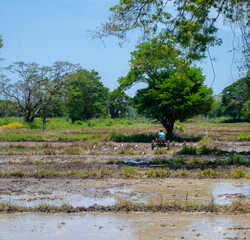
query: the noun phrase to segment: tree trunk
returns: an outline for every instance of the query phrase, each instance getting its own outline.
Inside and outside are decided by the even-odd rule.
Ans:
[[[46,125],[46,118],[48,117],[44,116],[43,117],[43,125]]]
[[[161,121],[161,122],[163,126],[167,132],[167,140],[172,140],[173,134],[174,125],[174,121]]]
[[[26,114],[25,115],[24,120],[26,121],[24,122],[31,123],[33,122],[35,117],[30,115],[32,114],[29,112]]]

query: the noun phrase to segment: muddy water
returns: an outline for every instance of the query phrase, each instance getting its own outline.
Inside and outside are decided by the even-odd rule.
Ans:
[[[0,215],[0,240],[18,240],[36,239],[43,240],[47,239],[60,240],[77,239],[91,240],[95,239],[110,240],[117,239],[121,240],[136,239],[142,240],[147,239],[203,239],[207,240],[212,239],[250,239],[249,215],[224,215],[180,213],[172,214],[164,213],[140,213],[118,214],[99,214],[24,214]]]
[[[155,180],[151,179],[147,180],[132,180],[118,179],[96,180],[91,180],[87,179],[83,180],[53,179],[37,179],[29,178],[21,181],[13,179],[0,179],[0,201],[16,205],[23,206],[34,207],[40,204],[48,204],[56,206],[60,206],[63,204],[69,204],[75,207],[83,206],[88,207],[94,204],[106,206],[115,204],[118,199],[124,199],[135,202],[153,202],[177,200],[185,200],[194,201],[197,203],[208,203],[212,201],[221,205],[229,204],[233,201],[237,200],[250,201],[250,180],[246,179],[223,180],[209,179],[200,180],[196,179],[173,179]]]

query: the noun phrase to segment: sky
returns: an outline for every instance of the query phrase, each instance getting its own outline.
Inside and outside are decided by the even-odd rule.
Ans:
[[[130,52],[134,51],[136,44],[136,34],[131,34],[131,41],[127,43],[121,48],[118,46],[119,40],[113,37],[105,40],[105,46],[99,39],[93,40],[88,30],[93,31],[102,23],[108,22],[109,8],[117,4],[120,0],[1,0],[0,5],[0,35],[2,35],[4,47],[0,49],[0,58],[4,59],[0,64],[1,67],[7,66],[15,62],[20,61],[28,63],[36,62],[42,66],[50,66],[56,61],[68,61],[75,64],[79,63],[84,68],[88,70],[96,70],[99,74],[104,86],[109,88],[112,92],[118,85],[117,81],[119,77],[124,76],[128,73],[129,69]],[[219,30],[218,34],[222,39],[224,43],[220,47],[210,48],[210,55],[218,60],[214,63],[215,79],[209,58],[196,64],[203,69],[203,73],[206,77],[205,84],[213,88],[214,94],[219,94],[227,86],[239,78],[235,63],[232,67],[233,56],[233,52],[230,52],[232,45],[232,34],[230,29],[223,25],[221,20],[218,24]],[[129,90],[126,94],[133,96],[137,88],[143,87],[138,85],[133,89]]]

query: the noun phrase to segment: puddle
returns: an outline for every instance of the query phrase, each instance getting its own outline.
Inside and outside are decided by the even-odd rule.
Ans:
[[[107,214],[102,214],[5,214],[0,214],[0,240],[18,240],[34,239],[45,240],[49,239],[58,240],[78,239],[91,240],[95,239],[110,240],[118,240],[137,239],[141,240],[172,239],[200,239],[204,240],[213,239],[250,239],[249,221],[249,216],[245,215],[238,215],[240,216],[230,215],[220,216],[211,214],[173,213],[149,213]]]
[[[216,204],[224,205],[229,204],[233,201],[241,199],[242,200],[250,201],[250,184],[243,184],[239,185],[226,182],[224,183],[220,183],[215,185],[212,190],[212,195],[214,196],[214,200]]]
[[[52,192],[54,193],[48,195],[46,194],[44,195],[32,194],[32,196],[28,194],[23,194],[19,196],[14,195],[4,196],[0,196],[0,201],[20,206],[31,207],[35,207],[41,204],[46,204],[56,206],[60,206],[63,204],[68,204],[73,206],[74,207],[78,207],[82,206],[84,207],[88,207],[94,204],[96,204],[106,206],[113,205],[117,202],[116,201],[115,197],[107,197],[99,198],[85,197],[79,194],[66,194],[63,192],[58,191],[56,192]]]
[[[100,180],[79,180],[53,179],[53,183],[48,179],[41,180],[32,178],[21,181],[10,179],[0,179],[0,201],[16,205],[28,207],[34,207],[43,204],[47,204],[57,206],[64,204],[68,204],[74,207],[88,207],[94,204],[106,206],[113,205],[120,199],[136,202],[151,203],[162,201],[184,200],[193,201],[199,204],[206,204],[213,200],[217,204],[223,205],[228,204],[236,200],[250,201],[250,180],[246,179],[223,180],[213,179],[161,179],[121,180],[114,179]]]
[[[132,159],[124,160],[123,162],[126,164],[147,164],[153,161],[153,158],[134,158]]]
[[[154,156],[154,158],[135,158],[123,160],[124,164],[141,165],[145,164],[146,165],[152,163],[154,160],[159,159],[168,159],[171,161],[175,159],[177,157],[169,156],[165,156],[161,158],[161,157]],[[200,160],[201,159],[207,160],[210,162],[214,162],[218,159],[219,159],[224,162],[228,161],[230,157],[231,156],[222,155],[218,156],[214,155],[182,155],[184,160],[187,161],[191,160],[192,159],[196,159],[196,158]],[[241,157],[247,161],[250,161],[250,155],[241,155]],[[185,168],[185,165],[184,166]]]
[[[152,202],[166,201],[177,200],[184,200],[195,201],[196,203],[200,203],[207,204],[213,200],[216,204],[223,205],[227,205],[237,200],[250,201],[250,184],[248,180],[226,180],[222,182],[217,182],[221,180],[211,181],[213,180],[189,180],[178,179],[171,181],[170,180],[154,182],[151,180],[150,185],[145,182],[141,184],[139,183],[131,187],[133,190],[140,193],[139,196],[140,196],[137,200],[141,201]]]

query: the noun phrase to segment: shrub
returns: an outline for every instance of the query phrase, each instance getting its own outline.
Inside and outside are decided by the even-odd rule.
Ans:
[[[179,131],[184,132],[184,124],[177,120],[174,125],[174,129]]]
[[[230,154],[229,158],[226,162],[226,164],[241,164],[246,162],[245,158],[241,157],[239,154],[235,153],[231,154]]]
[[[26,126],[20,123],[9,123],[9,124],[1,126],[0,128],[3,129],[17,129],[26,128]]]
[[[151,169],[144,172],[144,173],[147,178],[160,178],[169,177],[172,173],[170,169]]]
[[[177,156],[173,161],[174,164],[185,164],[185,161],[182,156]]]
[[[248,171],[247,173],[243,168],[239,168],[239,169],[232,170],[229,175],[234,178],[244,178],[248,177],[249,173],[248,175]]]
[[[198,174],[199,177],[204,178],[215,178],[218,174],[216,171],[209,168],[207,169],[206,169],[202,171]]]
[[[213,152],[213,149],[211,149],[207,147],[204,145],[202,145],[198,152],[198,154],[209,154]]]
[[[219,164],[217,165],[222,164],[224,163],[220,158],[216,158],[216,161],[215,159],[214,164]]]
[[[85,123],[82,121],[78,120],[73,123],[76,125],[83,125]]]
[[[189,146],[185,145],[179,152],[179,154],[195,155],[197,154],[197,148],[192,146]]]

